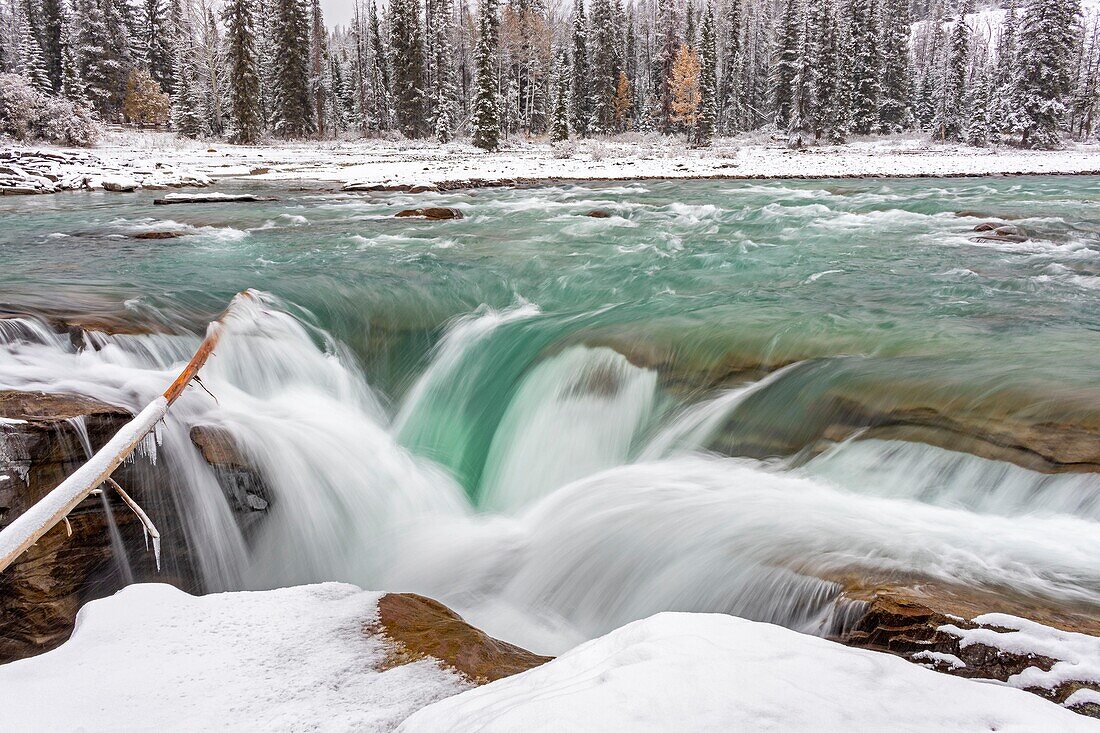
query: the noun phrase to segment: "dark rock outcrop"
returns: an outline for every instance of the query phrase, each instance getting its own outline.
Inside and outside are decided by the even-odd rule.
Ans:
[[[238,513],[238,521],[245,531],[251,529],[259,517],[253,513],[266,511],[270,503],[270,494],[259,472],[251,461],[242,451],[230,431],[222,427],[210,425],[196,425],[189,430],[190,438],[205,460],[216,472],[220,485]]]
[[[608,211],[596,209],[588,212],[585,216],[593,218],[599,218],[603,219],[610,218],[612,216]]]
[[[1100,609],[1081,609],[1080,613],[1044,605],[1034,599],[1018,598],[926,582],[867,585],[847,579],[845,596],[852,604],[853,622],[833,637],[846,645],[894,654],[944,673],[974,679],[1005,681],[1031,667],[1048,671],[1060,660],[1027,651],[1010,651],[981,643],[962,644],[959,634],[951,631],[982,628],[994,631],[1008,631],[992,626],[982,626],[969,619],[994,611],[1020,617],[1061,630],[1100,636]],[[1086,688],[1100,691],[1100,683],[1087,680],[1071,680],[1052,689],[1028,687],[1028,691],[1060,704],[1078,689]],[[1100,717],[1100,711],[1093,704],[1070,708],[1083,715]]]
[[[149,232],[142,232],[131,235],[132,239],[147,240],[158,240],[179,238],[185,236],[184,234],[178,232],[162,231],[151,231]]]
[[[459,210],[452,207],[426,207],[428,208],[409,209],[403,210],[397,213],[394,217],[401,218],[423,218],[431,220],[450,220],[463,219],[465,215]]]
[[[494,638],[465,622],[461,617],[439,602],[419,595],[403,593],[383,595],[378,604],[378,620],[367,628],[368,632],[383,635],[388,643],[388,656],[383,666],[387,669],[430,657],[460,673],[474,684],[481,685],[531,669],[550,661],[552,657],[542,656]]]
[[[170,194],[163,198],[159,198],[152,201],[156,205],[225,203],[272,202],[277,198],[261,196],[254,194],[228,194],[216,193],[182,194]]]

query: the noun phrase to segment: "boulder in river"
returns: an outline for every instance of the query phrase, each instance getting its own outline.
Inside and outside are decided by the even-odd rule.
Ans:
[[[213,425],[195,425],[188,431],[192,442],[198,448],[204,459],[215,471],[223,491],[239,514],[238,523],[247,532],[258,518],[251,513],[265,511],[270,505],[270,494],[259,470],[242,449],[230,431],[222,427]]]
[[[436,660],[460,673],[472,683],[480,685],[523,672],[551,661],[551,657],[538,655],[519,647],[494,638],[467,623],[457,614],[437,601],[411,593],[390,593],[383,596],[378,602],[378,620],[365,630],[369,633],[381,634],[390,642],[388,655],[382,667],[390,668],[427,658]]]
[[[265,197],[254,194],[228,194],[216,192],[196,193],[192,194],[176,193],[169,194],[160,199],[155,199],[153,203],[157,205],[182,204],[227,203],[268,202],[278,200],[271,197]]]
[[[150,231],[148,232],[142,232],[131,235],[131,238],[145,240],[153,240],[172,239],[179,238],[186,235],[180,232],[164,231]]]
[[[593,218],[598,218],[602,219],[611,218],[611,214],[604,210],[597,209],[589,211],[585,216]]]
[[[142,185],[136,180],[126,176],[111,176],[102,178],[101,186],[104,190],[114,192],[132,192],[137,190]]]
[[[398,218],[423,218],[431,220],[455,220],[464,218],[463,213],[458,209],[451,207],[425,207],[427,208],[409,209],[403,210],[394,215]]]

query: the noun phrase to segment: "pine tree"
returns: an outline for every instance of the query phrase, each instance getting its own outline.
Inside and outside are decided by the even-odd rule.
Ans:
[[[850,110],[853,130],[860,134],[868,134],[877,131],[879,120],[879,109],[881,93],[881,56],[878,41],[877,15],[873,0],[851,0],[848,18],[851,30],[852,57],[850,90],[851,96]]]
[[[812,50],[809,54],[812,66],[816,72],[812,80],[812,97],[814,101],[810,117],[810,128],[817,140],[825,139],[834,144],[842,143],[847,135],[847,105],[844,97],[842,48],[841,37],[834,0],[822,0],[811,9]]]
[[[371,55],[371,112],[372,124],[377,132],[391,129],[392,111],[392,77],[390,71],[389,54],[382,34],[380,21],[376,7],[372,1],[370,6],[369,21],[369,28]]]
[[[910,128],[913,122],[912,103],[912,86],[909,62],[911,26],[908,2],[885,2],[881,5],[882,47],[883,65],[878,128],[885,133],[897,133]]]
[[[277,0],[274,28],[276,37],[275,43],[276,83],[274,106],[274,132],[284,137],[302,137],[315,132],[309,82],[310,21],[303,0]]]
[[[458,121],[457,99],[458,93],[454,60],[454,50],[452,39],[454,32],[454,20],[451,0],[438,0],[437,9],[438,15],[433,22],[432,28],[434,40],[432,45],[435,57],[435,77],[433,134],[439,142],[445,143],[453,139],[454,131]]]
[[[70,31],[68,17],[63,13],[62,20],[61,41],[62,67],[61,71],[62,79],[60,91],[61,95],[78,107],[87,108],[91,106],[86,93],[84,81],[81,76],[79,63]]]
[[[794,86],[797,73],[802,64],[801,52],[802,6],[800,0],[785,0],[784,8],[777,33],[775,55],[777,60],[773,68],[774,122],[782,131],[786,129],[791,117],[791,110],[795,93]]]
[[[689,45],[681,44],[675,58],[669,83],[672,98],[670,122],[681,127],[691,136],[698,120],[701,101],[700,84],[700,63],[698,54]]]
[[[75,47],[78,51],[78,74],[83,81],[86,94],[95,111],[102,117],[106,118],[112,111],[111,107],[112,83],[112,52],[107,46],[107,33],[102,12],[96,0],[75,0],[74,17],[80,21],[75,24],[78,30]]]
[[[625,71],[620,71],[613,105],[617,130],[624,131],[630,127],[630,119],[633,106],[633,92],[631,83]]]
[[[310,29],[310,92],[312,99],[313,113],[318,134],[323,137],[325,133],[325,124],[328,117],[326,107],[331,91],[330,65],[328,60],[327,33],[319,0],[311,0]]]
[[[966,132],[966,143],[976,147],[984,147],[990,142],[990,92],[991,76],[989,70],[984,67],[978,71],[969,96],[968,120]]]
[[[695,131],[695,144],[702,146],[709,145],[714,135],[717,122],[717,53],[713,13],[709,5],[704,5],[702,9],[703,15],[700,40],[700,109]]]
[[[499,44],[499,20],[497,10],[497,0],[482,0],[479,24],[479,36],[476,51],[476,88],[472,120],[473,128],[472,142],[475,146],[488,151],[493,151],[499,148],[501,125],[497,88],[498,84],[496,73]]]
[[[1001,133],[1009,134],[1020,128],[1017,81],[1018,37],[1018,17],[1016,0],[1008,0],[1005,17],[1001,25],[997,48],[997,67],[994,85],[995,103],[995,117],[994,126]]]
[[[427,114],[426,110],[424,41],[418,0],[393,0],[391,7],[391,46],[393,57],[394,105],[398,127],[407,138],[421,137],[425,132]]]
[[[44,62],[51,86],[51,91],[56,93],[60,91],[62,83],[62,66],[63,60],[62,35],[65,22],[65,7],[60,0],[41,0],[39,5],[40,23],[40,43]]]
[[[165,91],[171,94],[173,90],[173,54],[172,50],[174,41],[168,9],[164,0],[145,0],[141,10],[145,36],[145,63],[150,76]]]
[[[588,127],[589,131],[598,134],[607,134],[613,132],[615,125],[614,101],[616,92],[617,70],[615,61],[614,28],[610,0],[593,0],[590,23],[593,33],[590,52],[591,60],[590,71],[586,83],[590,89],[590,103],[591,121]]]
[[[675,123],[673,106],[674,90],[672,80],[676,62],[682,45],[677,37],[678,27],[674,4],[669,1],[661,5],[661,18],[662,46],[658,60],[659,68],[654,70],[658,86],[656,95],[659,101],[659,128],[663,133],[670,133]]]
[[[1082,52],[1078,67],[1076,84],[1071,100],[1070,131],[1084,141],[1091,135],[1098,104],[1100,104],[1100,19],[1095,19],[1090,32],[1087,36],[1088,40],[1082,47]]]
[[[259,141],[263,133],[263,125],[260,101],[260,75],[256,48],[254,8],[253,0],[228,0],[222,14],[227,25],[226,44],[227,61],[229,69],[228,86],[230,101],[230,141],[241,144],[253,144]]]
[[[730,0],[730,4],[724,20],[724,36],[723,51],[724,55],[718,99],[719,128],[725,135],[732,135],[740,129],[743,112],[743,95],[739,77],[742,73],[743,59],[741,44],[741,10],[742,0]]]
[[[589,111],[590,98],[587,92],[589,82],[588,75],[588,27],[584,7],[584,0],[575,0],[573,13],[571,43],[572,57],[570,86],[571,92],[570,110],[572,131],[583,137],[587,134],[590,116]]]
[[[570,96],[569,85],[568,61],[563,51],[559,58],[557,73],[556,93],[551,128],[551,140],[555,142],[561,142],[569,139],[569,100]]]
[[[38,91],[44,93],[52,93],[53,89],[48,73],[39,42],[30,22],[29,9],[25,1],[19,15],[19,73]]]
[[[1077,0],[1028,0],[1019,35],[1019,50],[1017,86],[1019,96],[1021,144],[1026,147],[1049,149],[1060,146],[1061,129],[1066,113],[1064,101],[1072,88],[1072,64],[1076,40],[1077,17],[1080,9]]]
[[[799,13],[801,20],[797,41],[797,54],[798,64],[792,86],[792,94],[790,116],[787,127],[788,147],[794,149],[805,147],[805,137],[813,131],[813,111],[816,105],[815,95],[817,70],[812,61],[811,55],[814,44],[811,15],[800,8]]]

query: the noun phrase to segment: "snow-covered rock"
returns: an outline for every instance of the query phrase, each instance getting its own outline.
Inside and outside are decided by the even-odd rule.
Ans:
[[[107,191],[118,192],[131,192],[136,190],[141,187],[141,183],[132,177],[124,175],[109,175],[103,177],[100,184],[103,189]]]
[[[134,585],[109,598],[90,603],[81,610],[72,639],[55,651],[0,667],[0,727],[7,733],[88,730],[224,731],[263,730],[389,731],[413,711],[470,686],[460,675],[425,659],[380,670],[387,656],[386,643],[380,636],[364,634],[364,627],[376,619],[379,595],[344,584],[326,584],[257,592],[242,592],[192,596],[167,585]]]
[[[628,625],[581,646],[540,667],[438,702],[414,714],[399,727],[401,733],[583,731],[668,732],[754,731],[848,733],[855,731],[1009,733],[1097,731],[1098,723],[1018,690],[942,675],[890,655],[851,648],[775,626],[723,615],[667,613]]]

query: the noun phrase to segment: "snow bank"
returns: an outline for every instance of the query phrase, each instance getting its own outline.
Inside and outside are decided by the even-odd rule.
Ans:
[[[376,619],[378,595],[347,585],[330,583],[260,592],[237,592],[194,597],[165,584],[133,585],[109,598],[89,603],[80,612],[74,637],[60,648],[40,656],[0,666],[0,728],[7,733],[86,730],[257,730],[388,731],[416,709],[469,687],[459,676],[424,660],[378,673],[375,668],[384,655],[382,641],[363,634],[363,625]]]
[[[404,733],[580,731],[700,731],[803,731],[849,733],[856,731],[905,731],[1031,733],[1038,731],[1097,731],[1098,724],[1024,692],[935,673],[891,655],[850,648],[774,626],[716,614],[664,613],[623,627],[603,637],[580,646],[544,666],[438,702],[414,714],[398,729]]]

